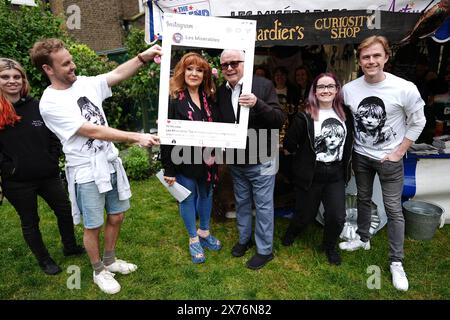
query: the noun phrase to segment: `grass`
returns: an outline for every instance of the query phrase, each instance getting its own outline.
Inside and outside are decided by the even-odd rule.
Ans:
[[[212,299],[218,300],[239,299],[251,300],[258,299],[290,300],[297,299],[347,299],[351,300],[416,299],[450,299],[450,225],[438,230],[431,241],[405,240],[405,266],[410,282],[410,291],[400,292],[392,287],[388,263],[388,243],[385,227],[371,241],[372,247],[371,251],[342,252],[343,263],[340,267],[330,266],[318,248],[321,238],[321,225],[312,225],[303,237],[297,240],[293,246],[286,248],[281,245],[280,239],[289,221],[280,217],[275,220],[274,260],[261,270],[253,271],[245,267],[246,260],[254,253],[251,249],[244,258],[235,258],[230,255],[231,248],[237,240],[235,220],[218,221],[213,219],[211,227],[213,234],[223,242],[224,246],[220,252],[206,252],[207,262],[201,265],[192,265],[189,254],[187,234],[178,213],[177,204],[155,178],[132,184],[133,195],[130,209],[127,214],[116,250],[118,257],[136,263],[140,269],[129,276],[116,275],[122,286],[120,293],[111,296],[104,294],[93,284],[91,268],[87,256],[67,258],[63,256],[55,219],[45,202],[40,201],[41,231],[50,253],[65,271],[56,276],[48,276],[41,272],[35,260],[22,238],[18,216],[7,201],[0,208],[2,220],[0,227],[0,299],[16,300],[27,299],[112,299],[142,299],[181,300]],[[71,274],[65,272],[70,265],[77,265],[81,271],[81,289],[68,289],[66,284]],[[367,273],[367,267],[377,265],[381,271],[381,289],[367,289],[367,280],[372,274]],[[82,242],[82,226],[76,226],[77,239]]]

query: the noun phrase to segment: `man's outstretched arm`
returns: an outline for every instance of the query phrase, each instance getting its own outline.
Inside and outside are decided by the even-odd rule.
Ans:
[[[136,74],[139,68],[146,63],[152,60],[156,56],[161,56],[162,54],[160,45],[155,45],[141,53],[137,56],[120,65],[116,68],[106,74],[106,78],[108,86],[111,87],[131,77]]]
[[[141,146],[146,147],[150,147],[159,144],[159,139],[157,136],[146,133],[141,133],[125,131],[120,130],[104,126],[91,124],[93,123],[86,122],[78,129],[77,134],[86,137],[101,140],[115,142],[137,143]]]

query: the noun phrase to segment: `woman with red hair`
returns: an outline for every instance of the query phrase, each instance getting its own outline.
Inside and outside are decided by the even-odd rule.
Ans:
[[[45,125],[39,111],[39,102],[29,96],[30,87],[24,70],[20,64],[12,59],[0,58],[0,168],[3,192],[5,196],[15,209],[20,217],[23,236],[27,244],[38,261],[40,267],[46,274],[53,275],[62,271],[51,257],[43,241],[39,226],[38,204],[37,195],[41,196],[55,213],[62,242],[64,247],[63,252],[65,256],[84,253],[84,248],[76,244],[71,212],[71,206],[59,175],[59,157],[61,149],[58,139]]]
[[[217,252],[222,246],[219,240],[210,234],[209,228],[212,205],[213,187],[218,179],[217,166],[214,162],[213,152],[207,160],[204,156],[204,148],[183,146],[175,153],[183,159],[181,164],[174,164],[172,157],[174,146],[162,145],[161,150],[162,162],[164,169],[164,179],[170,186],[176,181],[192,192],[179,206],[180,214],[190,237],[189,248],[193,263],[205,263],[204,247]],[[187,120],[191,121],[208,122],[214,121],[212,101],[215,94],[215,87],[212,77],[212,70],[209,64],[200,54],[192,52],[184,55],[176,65],[170,83],[170,99],[168,111],[168,119]],[[183,153],[189,154],[189,164],[184,161]],[[196,218],[197,214],[200,221],[199,230],[196,229]],[[195,159],[202,159],[202,163],[196,163]]]

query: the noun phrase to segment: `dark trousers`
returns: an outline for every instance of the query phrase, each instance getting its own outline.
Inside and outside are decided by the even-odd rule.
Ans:
[[[69,248],[76,245],[73,222],[71,212],[71,206],[61,180],[58,176],[50,179],[23,182],[7,181],[3,181],[3,191],[5,196],[15,209],[20,217],[23,236],[26,242],[38,261],[42,261],[50,256],[43,242],[41,233],[39,227],[38,202],[38,195],[43,198],[54,212],[56,216],[59,230],[64,247]]]
[[[301,189],[296,189],[296,211],[291,221],[287,231],[297,235],[306,228],[306,226],[313,222],[317,214],[321,202],[323,203],[325,211],[324,215],[325,221],[323,241],[325,248],[331,248],[335,246],[344,226],[346,214],[345,207],[345,187],[343,163],[335,163],[327,165],[317,162],[311,187],[307,190]]]
[[[358,193],[357,198],[357,206],[358,216],[357,220],[358,228],[357,233],[359,234],[362,241],[368,241],[370,238],[371,210],[374,176],[378,174],[381,186],[385,209],[388,219],[387,223],[389,244],[389,256],[391,262],[401,262],[404,257],[404,241],[405,223],[402,209],[401,198],[403,190],[404,171],[403,166],[403,160],[396,162],[386,161],[382,163],[380,161],[372,159],[354,152],[353,155],[353,165]]]

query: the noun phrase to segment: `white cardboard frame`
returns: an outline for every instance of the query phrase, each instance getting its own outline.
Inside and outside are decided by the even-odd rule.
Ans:
[[[185,15],[164,13],[162,49],[163,53],[161,61],[158,118],[158,135],[161,140],[161,144],[191,146],[195,146],[244,149],[246,144],[248,117],[248,108],[241,108],[239,124],[212,122],[205,122],[168,119],[169,88],[170,72],[171,67],[172,46],[185,46],[189,48],[196,48],[233,49],[245,51],[244,73],[242,93],[251,93],[255,39],[256,35],[256,21],[252,20]]]

